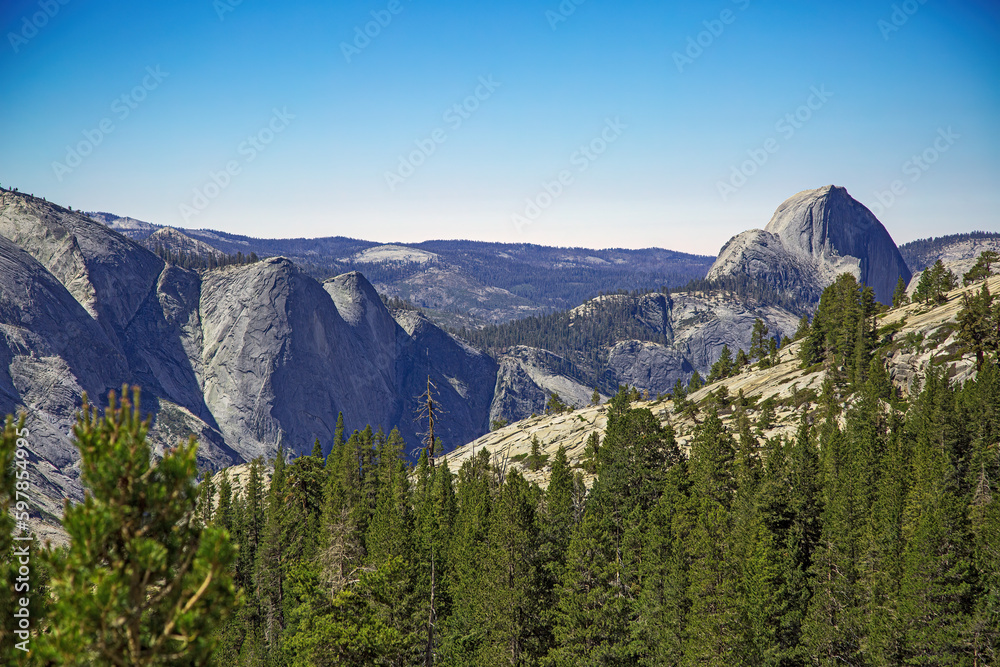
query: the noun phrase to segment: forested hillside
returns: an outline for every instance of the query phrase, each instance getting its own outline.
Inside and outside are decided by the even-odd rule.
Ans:
[[[778,318],[792,322],[811,308],[810,304],[782,296],[769,287],[741,277],[718,280],[695,280],[678,289],[637,290],[602,295],[570,310],[475,328],[452,329],[454,333],[496,356],[518,345],[548,350],[570,360],[580,381],[610,393],[626,381],[616,375],[613,358],[616,344],[626,341],[650,342],[668,349],[668,353],[675,356],[678,368],[683,364],[684,372],[674,371],[671,375],[682,375],[689,379],[694,369],[706,374],[725,344],[735,350],[749,347],[750,329],[755,317],[773,317],[771,336],[781,338],[781,333],[775,325]],[[655,394],[667,391],[675,384],[673,378],[663,387],[652,381],[642,388]],[[739,321],[749,315],[749,326],[741,328]]]
[[[1000,233],[983,231],[972,231],[974,232],[954,234],[912,241],[899,246],[899,250],[910,269],[915,274],[934,264],[937,259],[941,258],[941,252],[951,246],[965,244],[988,243],[992,242],[1000,243]]]
[[[687,455],[648,409],[632,409],[624,393],[609,405],[608,427],[598,451],[596,480],[589,493],[560,450],[551,462],[549,486],[543,492],[484,451],[456,471],[422,462],[410,473],[401,457],[402,445],[394,434],[355,433],[326,457],[303,457],[289,463],[279,457],[269,493],[222,502],[212,519],[258,556],[234,572],[249,601],[223,634],[217,658],[231,664],[254,664],[268,656],[279,664],[427,664],[480,665],[513,664],[991,664],[997,651],[1000,596],[1000,503],[994,497],[999,472],[995,435],[1000,429],[1000,375],[993,364],[961,389],[935,376],[912,402],[901,400],[876,362],[867,379],[854,385],[849,408],[830,400],[812,424],[804,419],[795,438],[759,442],[748,419],[726,429],[713,410],[706,411]]]

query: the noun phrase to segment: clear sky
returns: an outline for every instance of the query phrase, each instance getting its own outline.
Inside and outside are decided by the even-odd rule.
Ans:
[[[763,225],[783,199],[803,189],[838,184],[875,211],[898,242],[973,229],[1000,230],[1000,4],[992,0],[810,1],[716,0],[702,2],[579,0],[367,0],[351,1],[179,0],[152,3],[75,0],[5,0],[0,7],[0,182],[77,209],[108,211],[171,226],[216,229],[262,237],[344,235],[387,242],[455,238],[597,247],[664,247],[713,255],[732,234]]]

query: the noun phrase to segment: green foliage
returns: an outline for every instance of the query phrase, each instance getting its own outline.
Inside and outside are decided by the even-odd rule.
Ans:
[[[184,467],[186,513],[170,533],[224,536],[225,514],[239,552],[212,583],[232,577],[246,603],[226,623],[215,608],[198,610],[199,649],[175,664],[200,664],[214,643],[214,662],[237,665],[587,665],[957,665],[996,664],[1000,647],[1000,406],[1000,370],[991,362],[961,387],[932,372],[912,401],[897,396],[882,360],[868,349],[870,303],[863,289],[845,280],[827,299],[855,312],[835,321],[831,304],[819,315],[822,349],[853,369],[854,378],[827,376],[821,396],[811,389],[792,392],[819,406],[802,417],[794,437],[761,438],[774,421],[775,399],[760,401],[756,426],[746,414],[754,402],[716,387],[714,403],[734,412],[728,427],[710,406],[693,429],[689,458],[682,454],[672,429],[647,409],[633,408],[633,391],[623,386],[606,405],[607,429],[589,433],[584,465],[597,476],[589,493],[561,446],[553,454],[547,489],[528,482],[506,459],[481,448],[454,476],[444,461],[432,468],[426,455],[411,469],[399,434],[356,430],[346,441],[336,436],[326,461],[306,455],[287,462],[279,449],[269,490],[262,482],[262,461],[251,462],[248,484],[224,502],[227,474],[215,477],[220,501],[206,529],[193,480],[193,457]],[[59,596],[47,614],[49,647],[68,635],[61,618],[74,618]],[[90,594],[70,598],[82,614],[104,598]],[[66,567],[54,569],[53,591],[67,591]],[[68,661],[104,663],[89,647]],[[523,463],[538,468],[540,441]],[[143,469],[149,484],[165,463]],[[114,459],[130,466],[129,454]]]
[[[592,474],[597,472],[600,446],[600,437],[597,431],[593,431],[588,437],[585,447],[584,453],[581,462],[581,467],[588,472]]]
[[[751,341],[748,355],[751,360],[763,360],[769,351],[768,344],[769,329],[761,319],[757,318],[755,321],[751,336]]]
[[[807,335],[803,339],[799,356],[803,369],[824,362],[831,370],[836,382],[860,383],[869,363],[871,354],[877,343],[876,316],[879,310],[872,288],[860,286],[851,274],[842,274],[835,282],[825,289]]]
[[[978,293],[964,293],[963,298],[963,308],[958,314],[959,338],[963,345],[963,351],[975,353],[977,358],[977,369],[981,371],[986,358],[987,353],[997,351],[1000,347],[1000,336],[998,336],[998,326],[1000,309],[994,309],[994,298],[985,282]]]
[[[507,426],[509,422],[505,419],[500,418],[491,421],[490,428],[491,432],[499,430]]]
[[[566,412],[572,411],[572,408],[563,402],[557,393],[553,392],[550,395],[546,403],[545,409],[545,413],[549,415],[560,414]]]
[[[907,284],[901,275],[897,282],[892,299],[892,307],[897,308],[909,303],[909,298],[907,294]]]
[[[933,266],[923,271],[913,295],[914,301],[921,301],[928,304],[939,303],[945,301],[945,294],[957,287],[957,278],[954,273],[945,267],[942,260],[938,259]]]
[[[67,549],[50,549],[44,556],[51,569],[52,621],[48,633],[39,638],[39,655],[58,664],[207,665],[217,641],[214,631],[229,614],[237,600],[230,570],[236,555],[224,528],[202,527],[196,516],[195,458],[197,445],[193,440],[172,450],[153,466],[146,436],[150,422],[139,420],[139,391],[135,389],[132,400],[109,395],[109,406],[101,417],[86,399],[73,432],[81,455],[81,478],[89,492],[83,503],[66,507],[63,524],[72,541]]]
[[[183,268],[204,271],[227,266],[251,264],[260,261],[255,251],[245,255],[242,251],[232,254],[226,254],[215,252],[204,255],[172,250],[164,247],[162,243],[157,242],[152,249],[155,254],[169,264],[176,265]]]
[[[963,275],[963,285],[968,286],[977,282],[985,280],[993,275],[993,267],[1000,262],[1000,254],[992,250],[988,250],[981,253],[977,259],[977,261],[970,271]]]
[[[704,386],[704,382],[700,375],[698,371],[694,371],[688,385],[687,389],[688,393],[692,393],[699,390]]]
[[[708,383],[710,384],[719,380],[728,378],[735,374],[738,370],[736,366],[730,349],[728,345],[724,345],[719,358],[711,368]]]
[[[530,454],[527,458],[528,467],[533,471],[537,471],[541,469],[548,457],[547,455],[542,456],[540,449],[540,443],[537,436],[533,436],[531,442],[531,450]]]

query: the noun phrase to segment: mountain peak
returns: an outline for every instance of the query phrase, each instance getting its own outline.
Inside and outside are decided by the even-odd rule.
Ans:
[[[843,186],[827,185],[819,188],[801,191],[784,201],[777,209],[764,229],[767,235],[743,233],[726,244],[709,273],[711,279],[739,273],[776,283],[789,282],[789,267],[795,267],[794,274],[806,274],[806,282],[813,282],[818,290],[829,284],[841,273],[852,273],[861,282],[873,288],[879,301],[889,304],[899,276],[908,282],[911,274],[887,230],[869,209],[852,197]],[[780,288],[801,288],[802,275],[795,275],[794,284],[779,284]]]

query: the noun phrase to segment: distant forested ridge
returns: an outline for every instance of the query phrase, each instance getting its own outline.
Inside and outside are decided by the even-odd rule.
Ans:
[[[717,294],[749,305],[782,307],[798,316],[807,313],[815,305],[777,292],[772,287],[741,276],[709,281],[704,279],[690,281],[682,287],[673,290],[665,286],[656,289],[645,289],[603,294],[577,308],[541,316],[533,316],[501,324],[474,328],[451,329],[453,333],[492,354],[498,354],[509,348],[520,345],[548,350],[570,360],[577,370],[576,377],[586,384],[614,394],[614,379],[607,374],[608,351],[614,344],[624,340],[637,340],[668,346],[674,342],[668,323],[658,312],[650,318],[648,296],[662,295],[663,316],[670,308],[672,295],[687,294]]]
[[[601,293],[645,289],[661,285],[676,287],[705,276],[714,258],[657,248],[635,249],[594,249],[456,240],[440,240],[409,244],[384,244],[338,236],[316,238],[266,239],[209,230],[183,230],[184,234],[229,255],[285,256],[297,263],[311,276],[321,281],[351,271],[359,271],[381,291],[427,309],[465,315],[475,309],[477,321],[506,321],[530,314],[542,314],[575,306]],[[162,227],[105,213],[94,213],[88,215],[136,240],[143,241]],[[387,248],[399,249],[400,253],[378,252]]]
[[[935,262],[941,249],[952,244],[965,241],[988,240],[1000,240],[1000,232],[974,231],[974,232],[954,234],[912,241],[899,246],[899,250],[910,269],[914,274],[927,268]]]

